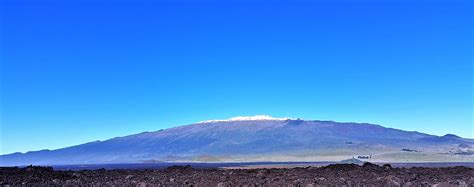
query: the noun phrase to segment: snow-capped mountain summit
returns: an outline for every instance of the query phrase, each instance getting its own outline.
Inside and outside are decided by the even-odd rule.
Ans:
[[[365,123],[342,123],[330,121],[305,120],[285,118],[276,118],[264,115],[244,117],[237,117],[224,120],[214,120],[150,132],[146,132],[73,146],[55,150],[32,151],[25,153],[18,153],[0,156],[0,166],[23,165],[93,164],[116,163],[165,162],[243,162],[276,161],[338,161],[362,155],[372,155],[370,161],[381,162],[422,162],[426,161],[437,162],[474,162],[474,140],[461,138],[453,135],[437,136],[416,132],[406,131]]]
[[[288,120],[292,119],[287,117],[283,118],[275,118],[271,116],[267,115],[257,115],[253,116],[239,116],[227,119],[219,120],[209,120],[198,122],[201,123],[210,123],[223,122],[242,121],[261,121],[268,120],[281,121]]]

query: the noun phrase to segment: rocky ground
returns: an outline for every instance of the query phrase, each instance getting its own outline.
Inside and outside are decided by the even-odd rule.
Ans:
[[[393,168],[389,165],[380,166],[368,163],[361,166],[353,164],[338,164],[321,167],[266,169],[196,169],[189,166],[175,166],[164,169],[120,170],[104,170],[106,169],[75,171],[56,171],[49,167],[40,167],[32,166],[24,168],[8,167],[0,168],[0,185],[29,185],[33,186],[86,185],[90,186],[109,185],[144,186],[217,186],[221,187],[228,186],[303,186],[336,185],[356,186],[360,185],[369,186],[373,185],[380,186],[474,186],[474,169],[466,167],[424,168],[420,167],[406,168]]]

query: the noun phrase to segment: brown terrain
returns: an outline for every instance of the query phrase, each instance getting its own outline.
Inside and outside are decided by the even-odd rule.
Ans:
[[[474,169],[467,167],[449,167],[431,168],[425,167],[395,168],[387,164],[381,166],[369,163],[361,165],[351,164],[335,164],[322,167],[313,167],[242,169],[198,169],[187,166],[174,166],[163,169],[120,169],[108,170],[104,169],[73,171],[57,171],[50,167],[29,166],[24,168],[10,167],[0,168],[0,185],[7,186],[25,185],[38,186],[98,186],[102,185],[153,186],[217,186],[221,187],[228,186],[317,186],[321,185],[352,186],[474,186]]]

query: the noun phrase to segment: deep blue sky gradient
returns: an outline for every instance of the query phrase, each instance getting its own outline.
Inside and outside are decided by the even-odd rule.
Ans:
[[[450,133],[474,139],[472,116],[473,33],[472,4],[471,0],[360,0],[266,1],[160,0],[156,1],[140,0],[77,0],[73,1],[53,0],[2,0],[1,75],[1,109],[0,154],[43,149],[52,149],[146,131],[152,131],[209,119],[220,119],[243,115],[265,114],[280,117],[375,123],[394,128],[419,131],[439,135]]]

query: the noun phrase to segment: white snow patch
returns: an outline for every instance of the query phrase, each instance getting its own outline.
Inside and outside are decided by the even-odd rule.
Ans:
[[[227,119],[221,120],[212,120],[202,121],[198,123],[207,123],[224,122],[241,121],[257,121],[270,120],[274,120],[281,121],[288,120],[292,119],[287,117],[283,118],[275,118],[268,115],[257,115],[253,116],[240,116]]]

